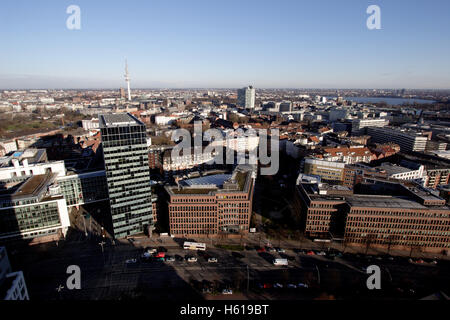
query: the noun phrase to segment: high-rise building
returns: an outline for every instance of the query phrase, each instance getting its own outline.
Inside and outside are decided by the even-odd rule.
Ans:
[[[149,165],[148,164],[148,150],[146,140],[146,128],[144,124],[128,113],[112,114],[99,115],[100,126],[108,190],[111,208],[114,237],[121,238],[146,231],[151,232],[154,224],[153,220]]]
[[[254,109],[255,105],[255,90],[252,86],[248,86],[248,87],[240,89],[238,89],[238,97],[237,102],[238,106],[243,107],[247,109]]]

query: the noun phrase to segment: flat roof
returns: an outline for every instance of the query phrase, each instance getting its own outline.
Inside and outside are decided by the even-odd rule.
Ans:
[[[428,209],[427,207],[417,202],[400,197],[390,196],[368,195],[356,195],[352,196],[346,196],[345,199],[348,204],[353,207],[370,207],[381,208],[404,209]]]
[[[191,186],[208,185],[208,186],[212,185],[220,187],[222,187],[225,181],[229,180],[231,178],[232,174],[214,174],[216,175],[203,176],[203,177],[188,179],[180,181],[180,184],[187,186]]]
[[[125,126],[136,125],[143,125],[143,123],[138,120],[133,116],[129,113],[115,113],[111,114],[101,114],[99,115],[99,119],[100,127],[104,128],[109,127]]]
[[[389,163],[382,163],[382,165],[378,167],[375,168],[377,168],[385,170],[389,175],[404,173],[407,173],[415,170],[407,168],[402,166]]]

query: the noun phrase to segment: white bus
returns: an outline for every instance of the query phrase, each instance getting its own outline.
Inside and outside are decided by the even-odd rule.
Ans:
[[[206,245],[205,243],[201,243],[191,242],[185,241],[184,244],[184,249],[193,250],[200,250],[205,251],[206,249]]]
[[[274,265],[288,265],[288,260],[286,259],[274,259],[273,262]]]

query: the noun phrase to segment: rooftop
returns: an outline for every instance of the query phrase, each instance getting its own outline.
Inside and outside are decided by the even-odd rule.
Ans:
[[[248,181],[252,176],[251,168],[248,168],[243,165],[241,165],[236,168],[234,172],[227,174],[223,173],[205,176],[197,178],[182,180],[178,182],[178,186],[167,186],[166,189],[169,194],[207,194],[211,192],[247,192],[250,184]]]
[[[419,203],[405,198],[399,197],[388,196],[372,195],[354,195],[352,196],[347,196],[346,201],[350,206],[355,207],[369,207],[382,208],[405,209],[425,209],[426,207]]]
[[[104,128],[109,127],[125,126],[136,125],[143,125],[143,123],[138,120],[133,116],[129,113],[116,113],[112,114],[101,114],[99,115],[99,119],[100,127]]]
[[[197,178],[189,179],[188,179],[180,181],[180,184],[186,186],[207,185],[212,185],[220,187],[222,187],[224,182],[231,178],[232,174],[217,174],[213,175],[205,176]]]

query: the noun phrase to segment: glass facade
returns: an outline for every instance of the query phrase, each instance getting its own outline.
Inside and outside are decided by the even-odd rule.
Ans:
[[[57,201],[50,201],[48,202],[43,202],[35,204],[17,207],[12,207],[0,210],[0,235],[4,236],[13,235],[20,233],[29,233],[22,238],[32,238],[41,235],[52,234],[56,232],[57,227],[61,226],[61,223]],[[43,230],[41,229],[52,228],[49,230]]]
[[[148,161],[148,151],[146,139],[146,126],[128,114],[111,114],[109,115],[100,115],[100,124],[107,183],[111,209],[114,237],[121,238],[131,235],[144,232],[149,227],[153,225],[151,191],[150,182],[150,171]]]
[[[88,173],[64,177],[58,180],[58,184],[61,188],[61,192],[66,200],[67,206],[79,205],[96,201],[104,200],[108,198],[108,192],[106,184],[106,176],[104,171],[97,171],[99,172]]]

